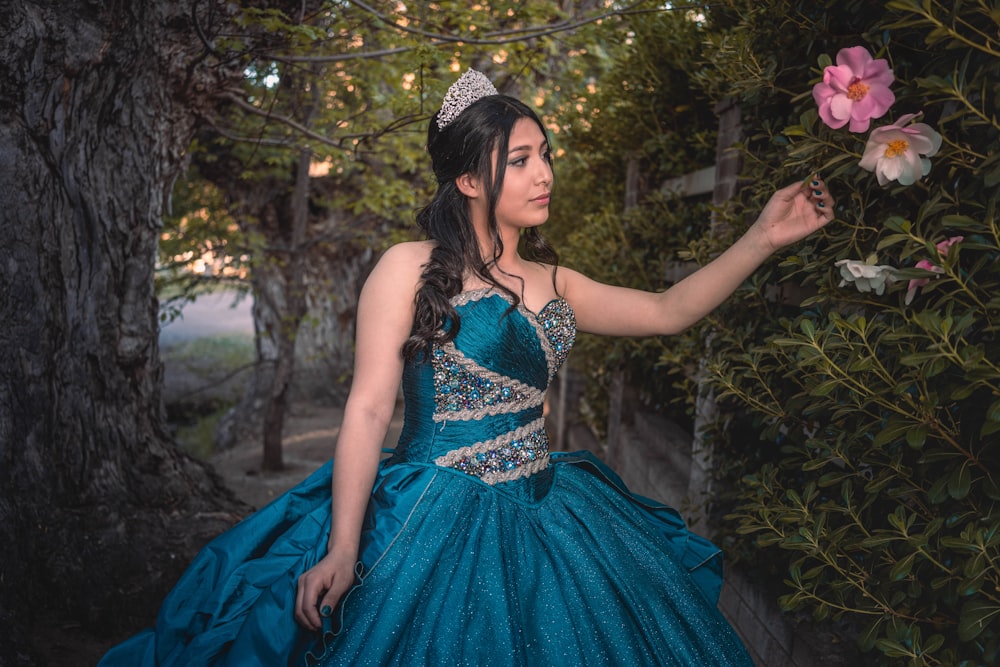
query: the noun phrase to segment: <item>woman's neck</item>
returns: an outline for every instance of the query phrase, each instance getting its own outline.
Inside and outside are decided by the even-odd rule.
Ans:
[[[497,267],[503,271],[508,272],[523,266],[523,260],[518,253],[519,237],[517,230],[501,230],[501,236],[502,246],[500,254],[497,254],[498,244],[483,224],[482,226],[477,226],[477,235],[481,253],[485,264]]]

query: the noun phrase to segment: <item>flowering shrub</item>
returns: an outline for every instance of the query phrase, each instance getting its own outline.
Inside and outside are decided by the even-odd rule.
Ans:
[[[849,123],[849,129],[853,132],[864,132],[868,130],[871,118],[879,118],[885,114],[895,101],[895,96],[889,88],[895,78],[885,59],[874,59],[863,46],[842,49],[837,55],[837,65],[824,67],[823,81],[813,87],[813,96],[818,106],[821,119],[832,128],[840,128]]]
[[[729,554],[757,572],[769,572],[786,586],[782,607],[854,630],[867,665],[1000,665],[1000,163],[1000,50],[995,39],[1000,23],[994,3],[950,3],[897,0],[886,2],[769,0],[748,11],[745,2],[713,2],[711,72],[703,77],[714,95],[736,97],[743,115],[744,188],[728,213],[733,226],[754,215],[773,188],[809,173],[820,172],[837,198],[838,220],[767,266],[711,319],[709,371],[721,410],[714,427],[718,472],[733,488],[726,533]],[[856,114],[849,87],[864,81],[861,51],[844,54],[844,47],[883,55],[893,74],[894,101]],[[784,303],[767,296],[782,287]]]

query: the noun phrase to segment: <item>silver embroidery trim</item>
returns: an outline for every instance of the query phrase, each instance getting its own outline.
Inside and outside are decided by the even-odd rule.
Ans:
[[[540,417],[514,430],[492,439],[449,451],[435,459],[435,464],[442,467],[454,468],[461,460],[473,457],[478,454],[484,454],[501,448],[517,440],[526,438],[534,433],[540,433],[545,440],[547,448],[547,436],[544,429],[544,418]],[[465,473],[479,478],[485,483],[492,485],[529,476],[543,470],[549,465],[550,457],[547,451],[534,461],[520,465],[509,471],[495,472],[488,472],[480,476],[469,473]]]
[[[445,355],[472,375],[490,380],[492,382],[510,387],[512,391],[527,394],[526,398],[508,401],[473,409],[449,410],[443,406],[438,394],[435,395],[435,410],[432,418],[435,423],[452,420],[461,421],[484,419],[484,417],[517,412],[542,405],[545,395],[543,391],[514,379],[492,371],[469,359],[455,347],[454,343],[450,342],[439,347]],[[439,362],[433,359],[432,366],[436,368]]]
[[[478,478],[485,483],[491,485],[514,480],[530,476],[545,469],[549,465],[550,457],[548,453],[546,453],[531,463],[519,466],[510,471],[498,472],[489,472]]]

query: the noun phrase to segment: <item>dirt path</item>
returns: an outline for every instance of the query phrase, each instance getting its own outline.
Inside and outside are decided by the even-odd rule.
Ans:
[[[258,442],[244,442],[235,448],[213,455],[209,461],[238,497],[258,509],[305,478],[332,457],[343,413],[341,409],[304,404],[298,404],[291,407],[286,420],[283,439],[283,458],[286,469],[280,472],[261,472],[262,443]],[[397,409],[396,416],[385,439],[386,447],[393,447],[398,439],[401,426],[401,410]]]

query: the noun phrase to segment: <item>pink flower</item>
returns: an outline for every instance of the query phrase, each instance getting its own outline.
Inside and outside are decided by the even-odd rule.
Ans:
[[[889,88],[895,78],[885,59],[874,59],[863,46],[841,49],[836,56],[837,65],[824,68],[823,81],[813,87],[813,96],[819,108],[819,114],[824,123],[835,129],[839,128],[850,122],[850,132],[866,132],[869,128],[871,119],[883,116],[895,101],[894,93]]]
[[[872,131],[867,142],[863,156],[859,164],[862,168],[876,173],[880,186],[896,179],[901,185],[911,185],[930,171],[930,162],[927,158],[936,154],[942,143],[941,135],[925,123],[917,123],[906,125],[919,114],[905,114],[894,123],[878,128]]]
[[[905,301],[908,306],[912,301],[918,288],[929,284],[930,278],[918,278],[909,280]],[[936,246],[940,257],[946,257],[951,246],[964,240],[964,236],[954,236],[940,242]],[[944,269],[934,264],[928,260],[924,259],[917,262],[915,268],[921,269],[940,274],[944,273]]]

